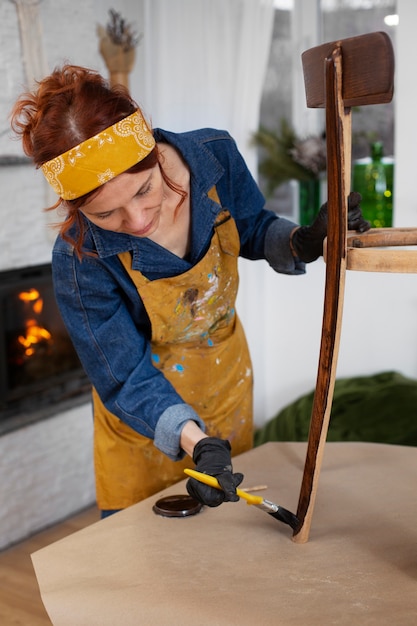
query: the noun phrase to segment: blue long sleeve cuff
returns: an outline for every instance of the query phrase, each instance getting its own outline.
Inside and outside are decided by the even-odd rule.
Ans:
[[[163,412],[158,421],[155,429],[154,444],[157,448],[172,460],[176,461],[180,460],[186,455],[180,446],[180,439],[182,430],[186,422],[192,421],[196,422],[203,432],[205,432],[205,424],[191,406],[184,404],[178,404],[169,407]]]

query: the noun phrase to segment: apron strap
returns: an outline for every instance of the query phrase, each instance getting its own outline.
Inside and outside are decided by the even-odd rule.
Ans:
[[[208,194],[207,194],[210,199],[220,205],[222,205],[221,204],[217,191],[215,184],[209,191]]]
[[[131,251],[125,251],[117,255],[119,259],[122,263],[126,271],[133,280],[132,269],[132,255]],[[135,284],[137,287],[141,284],[145,284],[150,281],[138,270],[135,270]]]
[[[214,225],[215,230],[220,226],[226,222],[231,219],[230,212],[226,209],[222,209],[217,216]],[[207,195],[210,199],[218,204],[222,207],[220,199],[217,192],[215,184],[209,191]]]

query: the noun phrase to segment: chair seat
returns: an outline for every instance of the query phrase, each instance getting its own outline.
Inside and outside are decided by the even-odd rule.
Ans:
[[[348,249],[347,254],[347,264],[346,266],[348,270],[375,272],[400,273],[417,273],[417,249],[410,250],[394,248],[359,248],[353,247]]]
[[[375,272],[402,273],[417,273],[417,248],[407,247],[417,245],[417,228],[384,228],[372,229],[364,233],[359,233],[355,231],[348,231],[347,238],[346,268],[349,270]],[[325,260],[327,259],[327,237],[324,243],[323,255]]]
[[[347,269],[358,271],[401,273],[417,273],[417,248],[407,248],[407,246],[417,246],[417,228],[399,228],[384,228],[372,229],[365,233],[347,232]]]

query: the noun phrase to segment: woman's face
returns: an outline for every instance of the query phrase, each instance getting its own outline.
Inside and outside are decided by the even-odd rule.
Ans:
[[[157,231],[159,225],[164,191],[162,175],[158,164],[151,169],[137,173],[123,173],[106,183],[93,198],[81,207],[80,211],[93,223],[103,229],[127,234],[139,237],[148,237]]]

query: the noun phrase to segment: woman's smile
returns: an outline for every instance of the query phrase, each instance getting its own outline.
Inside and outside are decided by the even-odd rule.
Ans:
[[[146,237],[150,235],[155,231],[159,224],[160,214],[160,208],[153,218],[141,229],[135,230],[131,230],[127,228],[124,230],[120,231],[134,236],[141,237]]]

